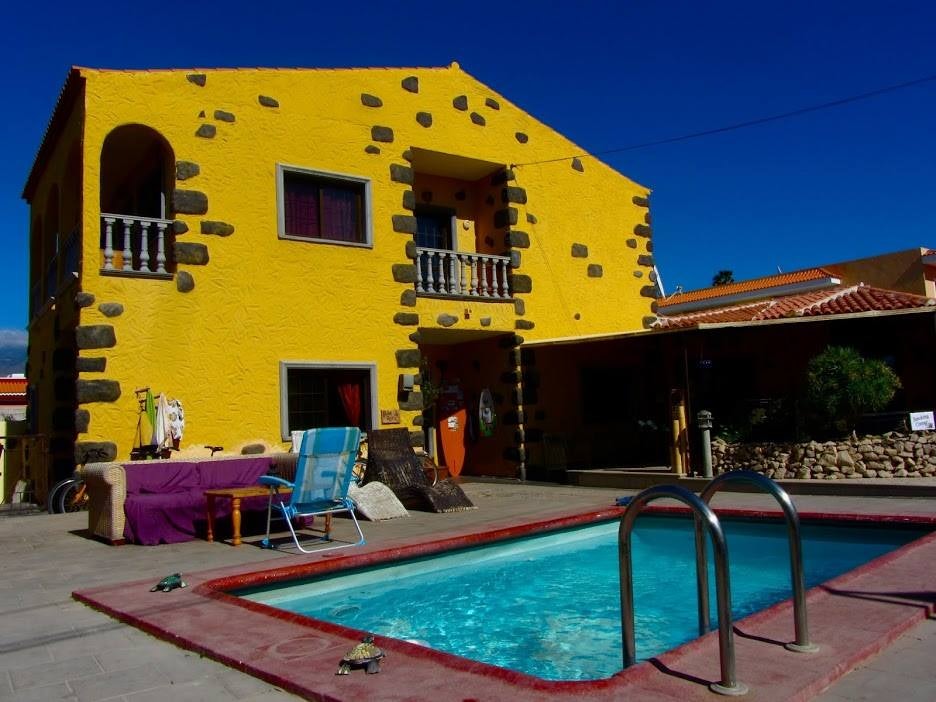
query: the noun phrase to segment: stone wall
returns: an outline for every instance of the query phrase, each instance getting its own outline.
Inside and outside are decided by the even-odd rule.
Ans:
[[[880,436],[853,437],[841,441],[790,443],[729,444],[719,439],[713,441],[713,467],[716,473],[743,468],[754,470],[774,479],[827,479],[914,477],[936,477],[936,432],[914,432],[910,434],[889,432]]]

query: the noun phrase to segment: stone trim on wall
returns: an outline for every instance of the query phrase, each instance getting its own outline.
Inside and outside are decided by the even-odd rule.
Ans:
[[[86,357],[78,356],[76,359],[76,371],[80,373],[85,372],[104,372],[106,368],[107,357]]]
[[[206,194],[199,191],[178,189],[174,189],[171,198],[173,211],[177,214],[202,215],[206,214],[208,210],[208,199]]]
[[[392,128],[384,126],[376,125],[371,128],[371,137],[374,142],[393,143],[394,139],[394,133]]]
[[[200,224],[200,230],[202,234],[224,237],[230,236],[235,230],[234,226],[226,222],[218,221],[203,220]]]
[[[393,320],[395,324],[406,326],[417,326],[419,323],[419,315],[415,313],[397,312],[394,316]]]
[[[185,242],[180,242],[176,241],[173,245],[173,254],[177,264],[198,265],[207,265],[210,259],[207,246],[201,243]]]
[[[111,348],[115,346],[117,342],[114,327],[111,325],[86,325],[75,328],[75,334],[76,344],[78,349],[90,349]]]
[[[115,402],[121,395],[120,382],[113,380],[102,379],[88,380],[80,379],[76,381],[76,397],[78,404],[83,404],[95,402]]]
[[[652,230],[650,226],[643,223],[639,223],[633,228],[633,233],[639,236],[643,237],[648,238],[652,236]]]
[[[182,293],[187,293],[192,291],[195,287],[194,277],[188,271],[177,271],[176,276],[176,286],[178,291]]]
[[[105,302],[98,305],[98,310],[106,317],[110,318],[120,316],[124,311],[124,306],[118,302]]]
[[[414,182],[414,173],[411,167],[398,164],[390,164],[390,175],[391,181],[401,183],[412,186]]]
[[[194,177],[200,175],[200,168],[199,164],[189,161],[183,161],[176,161],[176,179],[183,181]]]
[[[90,425],[90,412],[86,409],[77,409],[75,412],[75,429],[76,433],[87,433]]]

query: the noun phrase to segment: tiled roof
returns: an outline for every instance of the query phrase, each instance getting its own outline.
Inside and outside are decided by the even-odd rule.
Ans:
[[[770,294],[769,289],[813,281],[817,281],[830,278],[834,275],[823,268],[816,267],[788,273],[782,273],[764,277],[675,294],[664,300],[658,302],[660,310],[664,311],[666,306],[706,300],[738,294],[764,290],[766,296]]]
[[[27,389],[27,384],[28,382],[26,378],[6,378],[0,377],[0,394],[25,394]]]
[[[920,308],[936,306],[936,299],[900,292],[881,289],[860,284],[853,286],[839,286],[829,289],[784,296],[748,303],[666,316],[664,308],[660,308],[660,316],[654,327],[660,329],[688,328],[708,324],[717,324],[771,320],[795,317],[807,317]]]

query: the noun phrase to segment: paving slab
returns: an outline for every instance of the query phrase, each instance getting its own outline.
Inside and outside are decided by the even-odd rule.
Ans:
[[[166,700],[192,699],[278,701],[296,698],[278,687],[211,660],[202,659],[193,667],[188,660],[193,654],[133,629],[69,599],[71,591],[112,585],[136,579],[154,582],[170,572],[265,567],[289,557],[250,546],[260,537],[248,536],[248,545],[236,548],[224,543],[193,542],[155,547],[110,547],[85,537],[85,515],[31,515],[0,516],[0,554],[5,565],[0,592],[25,595],[9,608],[7,598],[0,595],[0,701],[19,699],[76,699],[80,687],[83,699]],[[363,523],[369,543],[384,547],[425,536],[468,532],[507,519],[520,520],[547,512],[611,504],[614,497],[630,491],[495,483],[465,483],[465,489],[480,508],[474,511],[442,515],[415,513],[410,518],[381,523]],[[887,697],[897,699],[936,699],[936,695],[913,697],[928,680],[930,694],[936,689],[920,662],[936,658],[936,636],[917,636],[915,626],[877,657],[871,659],[826,691],[821,699],[871,699],[863,695],[870,685],[849,682],[865,675],[876,681],[885,672],[871,667],[876,660],[886,661],[892,649],[901,666]],[[867,498],[800,495],[793,498],[800,510],[845,515],[879,514],[932,516],[936,511],[933,499],[884,497]],[[714,497],[715,506],[774,511],[772,499],[756,494],[722,493]],[[145,668],[148,662],[159,672],[158,681],[138,673],[137,685],[160,684],[156,687],[127,690],[102,684],[119,671]],[[344,699],[383,699],[380,686],[370,681],[384,676],[354,676],[353,685],[345,689]],[[426,678],[413,681],[413,690],[443,699],[452,698],[451,681]],[[67,663],[75,668],[57,669],[59,675],[73,670],[73,677],[60,682],[49,682],[48,672],[22,676],[23,669]],[[663,690],[642,690],[639,699],[661,698]],[[81,660],[89,653],[97,669],[90,675]],[[124,649],[113,646],[123,632],[131,643]],[[717,662],[709,658],[702,668],[709,677]],[[119,697],[93,697],[117,690]],[[94,651],[96,637],[104,644]],[[323,656],[331,663],[331,650]],[[14,673],[20,686],[13,688]],[[97,676],[100,687],[89,681]]]

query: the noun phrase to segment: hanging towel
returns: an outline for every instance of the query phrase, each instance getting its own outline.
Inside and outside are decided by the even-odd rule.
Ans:
[[[169,414],[169,405],[164,393],[160,393],[156,404],[155,443],[158,449],[166,448],[172,445],[171,438]]]

